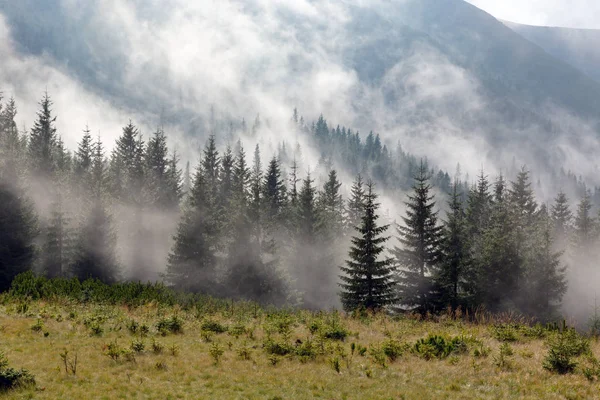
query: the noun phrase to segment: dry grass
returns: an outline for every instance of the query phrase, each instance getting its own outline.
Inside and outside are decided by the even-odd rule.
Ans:
[[[490,326],[462,322],[448,319],[436,322],[374,316],[362,321],[340,316],[338,323],[350,333],[344,342],[326,339],[313,327],[325,324],[334,317],[330,314],[318,315],[300,311],[274,320],[291,320],[289,331],[262,312],[257,315],[199,315],[195,312],[151,305],[135,309],[107,306],[85,306],[64,302],[60,304],[32,302],[25,313],[18,313],[18,304],[8,303],[0,307],[0,351],[4,351],[13,367],[29,369],[36,377],[37,387],[0,395],[9,398],[64,399],[428,399],[600,399],[599,385],[586,379],[579,368],[575,374],[561,376],[544,370],[542,366],[546,350],[543,339],[521,336],[511,344],[514,354],[505,367],[497,367],[495,360],[501,344],[493,335]],[[429,334],[471,337],[468,352],[441,359],[427,360],[408,350],[393,362],[387,358],[384,366],[373,355],[380,344],[390,339],[410,345]],[[314,358],[291,355],[272,357],[263,347],[269,337],[293,349],[311,339],[318,350]],[[158,321],[175,315],[183,322],[183,332],[164,336],[155,329]],[[129,349],[133,340],[142,340],[146,348],[141,352],[126,351],[115,361],[107,355],[110,344],[116,342],[120,349]],[[66,372],[60,354],[66,349],[78,356],[77,375]],[[229,333],[202,333],[202,325],[208,320],[228,326]],[[128,328],[132,319],[150,328],[148,335],[132,334]],[[365,355],[351,354],[352,343],[369,348]],[[475,347],[492,349],[488,356],[474,357]],[[223,355],[217,364],[210,348],[222,348]],[[152,348],[153,341],[162,344],[163,350],[157,355]],[[91,328],[94,324],[104,332],[94,336]],[[593,341],[592,351],[599,355],[600,347]],[[32,329],[39,319],[43,327],[38,331]],[[245,327],[234,332],[233,326]]]

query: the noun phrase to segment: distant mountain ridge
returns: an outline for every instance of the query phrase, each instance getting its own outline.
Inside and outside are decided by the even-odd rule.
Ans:
[[[524,37],[542,48],[554,57],[570,64],[600,83],[600,29],[578,29],[558,27],[550,27],[534,26],[519,24],[507,21],[501,21],[507,26]]]

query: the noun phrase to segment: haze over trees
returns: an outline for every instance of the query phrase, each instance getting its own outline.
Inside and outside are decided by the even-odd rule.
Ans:
[[[169,149],[166,132],[158,128],[147,140],[131,120],[123,129],[110,154],[106,154],[104,144],[85,127],[76,150],[66,149],[56,128],[50,95],[44,94],[31,130],[19,132],[15,124],[16,106],[13,101],[0,101],[0,290],[6,290],[16,274],[29,270],[52,277],[95,278],[108,283],[124,280],[159,279],[177,289],[279,305],[293,305],[315,309],[341,306],[348,311],[359,309],[410,311],[428,313],[484,308],[491,311],[517,311],[546,320],[557,316],[568,285],[564,252],[578,269],[595,259],[600,226],[588,191],[573,211],[565,193],[558,193],[553,205],[538,202],[528,171],[524,166],[511,180],[499,175],[492,183],[483,170],[474,185],[428,166],[427,162],[398,150],[391,151],[374,132],[362,140],[359,133],[343,127],[330,128],[322,115],[310,128],[295,110],[290,127],[323,151],[315,169],[301,168],[301,146],[282,142],[277,155],[267,158],[258,145],[249,152],[243,145],[246,134],[240,129],[234,142],[220,148],[217,135],[210,135],[195,166],[182,170],[178,154]],[[391,218],[380,212],[377,189],[395,194],[391,200],[406,211]],[[162,259],[156,249],[166,242],[170,250]],[[340,179],[349,172],[356,177],[352,182]],[[165,238],[164,224],[174,226]],[[260,131],[260,119],[256,117],[254,132]],[[148,271],[158,263],[160,271]]]

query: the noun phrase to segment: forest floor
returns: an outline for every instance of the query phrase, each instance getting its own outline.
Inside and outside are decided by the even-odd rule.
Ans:
[[[86,305],[65,300],[52,302],[6,300],[0,307],[0,348],[13,368],[25,368],[35,376],[36,384],[0,393],[0,398],[65,399],[530,399],[600,399],[596,355],[600,355],[600,343],[591,339],[589,352],[574,359],[578,363],[572,373],[561,375],[543,368],[548,349],[547,341],[557,332],[540,327],[529,327],[513,321],[472,323],[445,316],[430,322],[411,317],[393,318],[381,315],[353,318],[337,313],[313,313],[304,311],[226,310],[215,311],[189,310],[152,304],[134,308],[106,305]]]

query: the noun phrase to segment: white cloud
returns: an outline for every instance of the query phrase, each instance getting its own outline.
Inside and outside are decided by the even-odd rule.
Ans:
[[[576,28],[600,29],[600,2],[595,0],[486,0],[465,0],[491,14],[497,18],[523,24],[546,26],[558,26]]]

